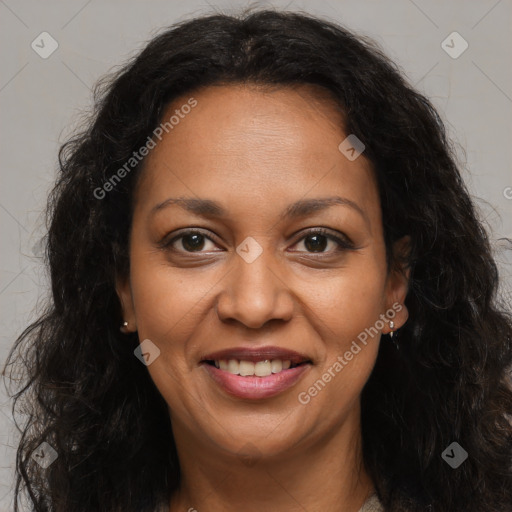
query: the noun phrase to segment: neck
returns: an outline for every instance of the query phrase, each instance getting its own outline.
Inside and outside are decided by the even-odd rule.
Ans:
[[[364,467],[362,460],[362,447],[360,431],[359,410],[356,410],[340,425],[333,427],[328,435],[323,434],[286,449],[277,454],[274,447],[274,456],[269,443],[260,442],[248,443],[245,451],[252,452],[253,458],[223,451],[201,438],[194,437],[182,426],[173,421],[173,432],[180,462],[181,478],[180,488],[172,498],[170,512],[230,512],[271,510],[275,512],[290,512],[300,510],[324,510],[350,512],[358,512],[366,500],[374,491],[373,484]]]

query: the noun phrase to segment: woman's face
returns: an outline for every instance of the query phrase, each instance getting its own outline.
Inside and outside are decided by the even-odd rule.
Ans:
[[[198,103],[192,108],[180,108],[191,98],[187,95],[173,102],[163,118],[165,122],[179,109],[179,118],[150,151],[137,189],[131,235],[129,279],[117,281],[125,317],[141,341],[148,339],[161,352],[148,366],[151,377],[168,404],[176,440],[204,450],[235,454],[252,450],[252,455],[281,455],[309,445],[339,430],[344,421],[359,426],[359,396],[375,364],[381,332],[389,332],[390,311],[397,329],[408,319],[403,302],[408,284],[402,274],[387,272],[378,190],[370,166],[363,154],[357,158],[337,147],[349,134],[342,130],[342,119],[334,104],[312,87],[283,88],[268,93],[258,88],[232,85],[206,88],[192,95]],[[218,358],[244,360],[242,364],[229,363],[228,371],[204,361],[218,351],[228,351]],[[284,350],[295,351],[307,361],[296,368],[279,370],[290,356]],[[255,360],[254,371],[265,376],[234,375],[229,370],[251,373]],[[275,352],[259,351],[272,346]],[[180,198],[190,202],[171,201]]]

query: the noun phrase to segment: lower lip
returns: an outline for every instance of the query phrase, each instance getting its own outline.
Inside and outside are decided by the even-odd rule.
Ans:
[[[253,400],[269,398],[279,394],[293,386],[309,369],[311,365],[307,363],[264,377],[235,375],[207,363],[201,363],[211,377],[225,392],[234,397]]]

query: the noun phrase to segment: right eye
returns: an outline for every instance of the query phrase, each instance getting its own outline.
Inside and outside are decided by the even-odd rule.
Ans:
[[[195,253],[201,253],[208,241],[214,244],[213,240],[201,231],[197,230],[186,230],[171,239],[160,244],[163,249],[169,250],[174,252]],[[204,252],[211,252],[211,248]],[[180,244],[182,248],[178,248]]]

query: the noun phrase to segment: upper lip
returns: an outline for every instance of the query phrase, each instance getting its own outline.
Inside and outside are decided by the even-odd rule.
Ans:
[[[310,357],[292,350],[274,346],[264,346],[262,347],[238,347],[230,348],[211,353],[201,359],[204,361],[210,361],[236,359],[255,362],[265,360],[269,360],[278,359],[284,361],[289,360],[293,364],[298,364],[311,361]]]

